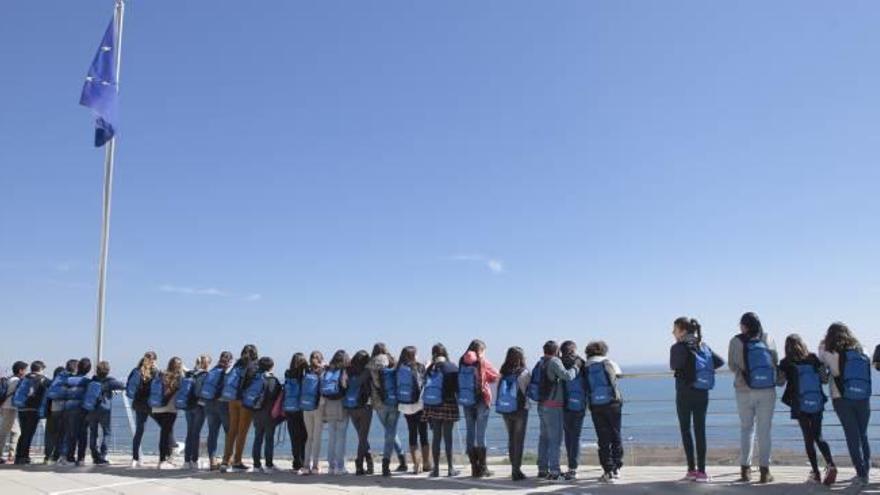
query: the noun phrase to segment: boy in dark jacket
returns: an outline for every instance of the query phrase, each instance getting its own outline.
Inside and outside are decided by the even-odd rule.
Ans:
[[[107,361],[100,361],[97,366],[95,374],[91,381],[101,383],[102,390],[100,398],[92,411],[87,412],[86,418],[89,434],[89,444],[92,460],[95,465],[108,465],[106,440],[111,434],[111,415],[113,392],[126,389],[125,383],[109,376],[110,366]],[[100,446],[98,446],[97,440],[99,426],[102,432]]]
[[[263,396],[261,402],[253,410],[253,422],[255,431],[252,449],[252,456],[254,464],[254,470],[263,473],[271,473],[276,471],[274,464],[274,434],[277,423],[272,416],[272,408],[282,389],[280,382],[273,374],[274,362],[272,358],[264,356],[257,362],[257,373],[263,375]],[[261,465],[261,449],[264,453],[265,467]]]
[[[43,404],[43,400],[50,381],[42,374],[46,367],[42,361],[33,361],[30,366],[30,373],[20,381],[18,387],[30,387],[27,398],[22,407],[18,407],[18,416],[21,432],[16,449],[15,465],[31,464],[30,453],[31,443],[35,434],[40,418],[40,409]]]

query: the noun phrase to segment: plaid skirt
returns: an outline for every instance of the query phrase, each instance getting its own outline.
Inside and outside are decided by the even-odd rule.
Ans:
[[[424,422],[438,421],[457,422],[460,418],[459,408],[457,403],[444,403],[438,406],[424,406],[422,418]]]

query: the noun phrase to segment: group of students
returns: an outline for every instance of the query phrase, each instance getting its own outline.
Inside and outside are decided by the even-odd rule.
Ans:
[[[510,347],[499,370],[486,357],[486,343],[474,339],[460,358],[453,362],[443,344],[434,344],[427,366],[420,360],[415,346],[404,347],[396,360],[383,343],[376,343],[371,352],[337,350],[327,363],[321,352],[295,353],[283,375],[276,375],[273,358],[258,355],[255,345],[245,345],[236,361],[228,350],[221,353],[215,364],[209,355],[199,355],[192,370],[186,370],[181,359],[175,356],[160,370],[155,352],[146,352],[124,382],[111,378],[109,363],[99,362],[92,377],[90,359],[71,360],[48,379],[43,362],[13,364],[13,376],[0,379],[0,445],[4,445],[16,418],[22,428],[15,452],[16,464],[30,464],[30,446],[40,419],[46,418],[45,463],[83,465],[87,443],[95,465],[105,464],[114,391],[125,391],[134,412],[132,467],[142,467],[139,450],[149,417],[159,425],[159,469],[175,468],[173,427],[181,410],[187,423],[183,466],[198,470],[202,431],[208,423],[207,452],[210,470],[274,472],[274,430],[285,422],[290,439],[295,474],[318,475],[324,428],[329,436],[327,458],[329,474],[346,474],[345,442],[349,421],[357,433],[358,445],[354,465],[357,476],[375,474],[374,461],[368,437],[374,414],[385,435],[380,464],[383,477],[395,473],[409,470],[397,433],[401,413],[406,421],[413,472],[440,476],[441,447],[445,447],[446,474],[454,477],[452,430],[463,415],[466,426],[465,448],[473,477],[492,476],[487,464],[486,429],[492,407],[502,416],[508,435],[508,453],[513,481],[527,479],[521,470],[530,403],[535,402],[540,426],[538,446],[538,478],[546,481],[577,479],[582,428],[588,410],[596,432],[602,483],[615,483],[623,466],[621,427],[623,401],[619,387],[620,367],[608,357],[608,346],[602,341],[589,342],[582,358],[574,341],[544,343],[542,357],[530,368],[520,347]],[[740,332],[730,340],[727,363],[735,375],[736,402],[741,422],[741,480],[751,481],[752,449],[757,430],[760,483],[770,482],[771,429],[777,386],[786,386],[782,398],[801,427],[811,468],[808,482],[832,484],[838,473],[828,446],[822,436],[822,419],[827,398],[822,385],[827,383],[860,484],[867,484],[871,457],[866,433],[870,415],[871,361],[846,325],[834,322],[814,355],[797,334],[786,337],[784,358],[779,361],[775,344],[754,313],[745,313],[740,320]],[[682,317],[674,320],[670,364],[675,376],[676,405],[687,464],[686,480],[706,483],[706,415],[717,369],[726,363],[706,343],[698,320]],[[251,426],[254,430],[251,468],[241,458]],[[217,446],[221,427],[225,435],[224,452],[218,457]],[[816,447],[826,463],[824,478],[819,471]],[[564,445],[568,470],[561,470],[560,451]],[[880,371],[880,345],[873,362]]]
[[[828,385],[833,406],[843,430],[849,455],[857,474],[852,483],[863,486],[868,483],[871,463],[867,432],[870,418],[871,376],[872,360],[847,326],[839,321],[830,325],[816,352],[812,353],[798,334],[787,335],[783,359],[779,359],[774,339],[764,330],[758,315],[746,312],[740,319],[740,332],[729,341],[727,364],[735,376],[735,396],[741,427],[740,482],[752,481],[753,444],[757,433],[759,482],[768,483],[774,480],[770,472],[772,424],[777,397],[776,387],[785,387],[781,400],[791,410],[791,418],[799,423],[811,469],[806,482],[833,485],[838,475],[830,448],[822,433],[823,415],[828,398],[823,386]],[[670,366],[676,377],[676,404],[683,444],[688,464],[686,479],[698,482],[710,481],[706,471],[706,417],[709,401],[709,391],[715,387],[715,370],[724,365],[724,361],[704,342],[701,326],[697,320],[681,316],[673,322],[673,334],[676,340],[670,351]],[[873,355],[873,366],[880,371],[880,345]],[[817,447],[825,462],[824,477],[818,468]]]

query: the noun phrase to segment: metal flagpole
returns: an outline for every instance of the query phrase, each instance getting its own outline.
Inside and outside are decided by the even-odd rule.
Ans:
[[[116,140],[114,136],[106,145],[105,158],[102,211],[103,211],[102,223],[101,244],[98,273],[97,315],[96,332],[96,362],[100,362],[103,357],[103,348],[105,305],[106,284],[111,206],[112,188]],[[115,41],[115,70],[116,88],[118,92],[121,63],[124,11],[125,7],[124,0],[116,0],[115,5],[114,20],[116,24],[117,39]]]

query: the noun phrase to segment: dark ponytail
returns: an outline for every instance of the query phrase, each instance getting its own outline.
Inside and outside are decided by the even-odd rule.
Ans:
[[[678,318],[674,321],[674,326],[679,329],[683,330],[686,334],[694,336],[697,343],[701,343],[702,339],[702,332],[700,323],[695,319],[682,316]]]
[[[749,338],[754,339],[761,337],[763,333],[762,323],[756,314],[752,312],[749,312],[742,315],[740,323],[746,330],[746,334]]]

